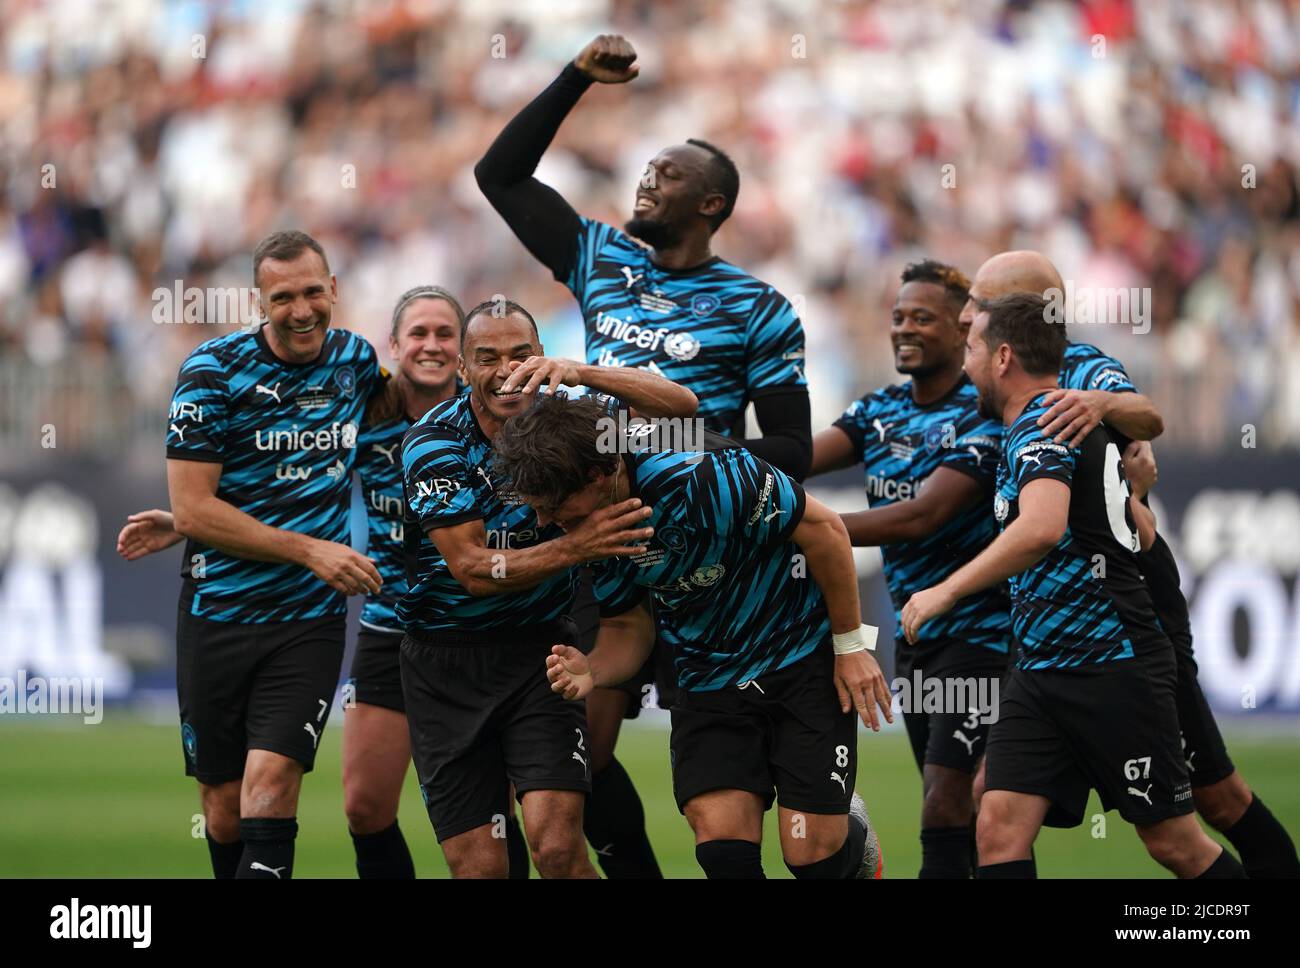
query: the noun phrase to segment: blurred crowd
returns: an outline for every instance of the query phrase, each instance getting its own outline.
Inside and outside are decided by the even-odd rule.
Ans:
[[[250,251],[275,228],[300,227],[322,240],[340,284],[335,320],[368,336],[387,359],[387,327],[394,298],[413,283],[443,283],[470,304],[503,292],[535,312],[551,355],[581,355],[581,325],[572,297],[529,257],[476,189],[471,167],[507,120],[598,32],[623,32],[640,52],[641,76],[626,86],[593,88],[565,124],[538,172],[582,213],[621,225],[630,215],[638,173],[661,146],[699,136],[729,150],[741,171],[740,201],[715,250],[789,295],[805,320],[816,429],[862,392],[894,379],[888,348],[889,310],[903,265],[929,255],[973,272],[988,254],[1015,247],[1046,251],[1074,286],[1150,290],[1150,314],[1145,325],[1077,325],[1072,336],[1115,352],[1168,416],[1165,447],[1204,450],[1238,447],[1249,424],[1260,448],[1300,447],[1300,2],[1280,0],[837,2],[833,0],[379,0],[375,2],[10,0],[0,8],[0,438],[7,448],[37,448],[46,422],[59,426],[60,447],[112,450],[139,436],[158,448],[176,367],[196,344],[231,330],[212,321],[188,322],[153,295],[180,287],[251,287]]]

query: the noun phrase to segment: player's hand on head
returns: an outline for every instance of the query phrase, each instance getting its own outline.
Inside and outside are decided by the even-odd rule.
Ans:
[[[599,35],[585,47],[574,59],[575,67],[596,82],[610,84],[625,83],[639,75],[639,67],[634,64],[637,56],[631,44],[622,35]]]
[[[1152,446],[1149,441],[1132,441],[1121,455],[1125,476],[1129,483],[1131,493],[1135,496],[1141,498],[1154,486],[1158,478],[1158,470]]]
[[[943,585],[937,585],[914,593],[903,608],[900,614],[905,637],[909,644],[916,644],[921,627],[930,620],[949,611],[957,602],[946,590]]]
[[[1049,409],[1037,421],[1044,435],[1072,447],[1079,447],[1090,432],[1105,419],[1105,391],[1089,391],[1059,388],[1049,392],[1042,401]]]
[[[348,595],[377,593],[382,583],[382,579],[372,560],[343,544],[321,540],[313,540],[303,563],[318,577],[336,590]]]
[[[174,530],[173,517],[170,512],[157,508],[128,515],[127,523],[119,533],[115,550],[127,560],[131,561],[165,549],[183,540],[183,536]]]
[[[635,497],[598,510],[590,515],[575,529],[566,536],[584,561],[595,561],[610,557],[636,555],[647,550],[646,543],[653,534],[653,528],[645,527],[643,522],[652,515],[652,509]]]
[[[547,387],[544,393],[553,394],[560,385],[577,386],[581,382],[578,372],[578,364],[574,361],[561,358],[551,358],[543,356],[533,356],[520,363],[510,363],[512,373],[502,385],[502,391],[509,392],[521,387],[524,394],[534,394],[543,386]]]
[[[594,682],[586,656],[572,646],[557,644],[552,647],[552,652],[546,658],[547,674],[553,691],[560,694],[567,700],[582,700],[594,689]]]
[[[834,680],[842,711],[856,710],[864,725],[879,732],[881,714],[888,723],[893,723],[891,704],[892,698],[885,677],[874,657],[866,650],[835,656],[835,669]]]

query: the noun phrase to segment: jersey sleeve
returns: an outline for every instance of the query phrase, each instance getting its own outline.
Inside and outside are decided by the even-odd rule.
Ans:
[[[747,322],[745,338],[746,392],[751,400],[767,389],[806,386],[805,365],[805,339],[802,325],[789,301],[776,290],[769,288],[756,300]]]
[[[846,433],[853,442],[856,456],[861,461],[867,435],[870,430],[871,412],[871,397],[863,397],[849,406],[833,425]]]
[[[996,473],[1002,450],[1003,430],[1000,424],[981,419],[972,413],[971,418],[957,422],[953,427],[953,436],[950,446],[945,447],[939,466],[952,469],[971,477],[983,486],[992,489],[996,482]]]
[[[1116,359],[1103,353],[1095,347],[1076,343],[1067,354],[1060,378],[1062,388],[1080,390],[1098,390],[1118,393],[1139,392],[1121,363]]]
[[[170,405],[166,443],[167,458],[220,463],[225,461],[225,444],[230,394],[222,361],[210,350],[201,345],[193,351],[182,364]]]
[[[616,229],[609,225],[579,216],[580,227],[576,237],[574,256],[570,273],[563,281],[581,305],[585,305],[589,282],[599,253],[617,233]]]
[[[623,614],[640,604],[646,596],[646,590],[636,583],[634,569],[630,569],[624,561],[615,559],[606,559],[592,563],[593,593],[602,619]]]
[[[801,520],[806,506],[806,497],[803,487],[780,470],[746,452],[737,452],[734,460],[718,460],[716,486],[711,482],[697,494],[688,494],[691,513],[703,516],[701,528],[704,533],[711,531],[766,548],[776,547],[786,542]]]
[[[402,449],[403,485],[407,507],[424,532],[482,518],[483,514],[477,503],[471,480],[473,469],[470,465],[464,443],[453,431],[433,425],[412,427],[404,437]]]
[[[1020,492],[1029,483],[1035,480],[1049,478],[1071,484],[1076,464],[1077,451],[1046,436],[1037,425],[1036,420],[1046,410],[1039,408],[1020,420],[1025,422],[1013,433],[1012,446],[1008,448],[1009,469]]]

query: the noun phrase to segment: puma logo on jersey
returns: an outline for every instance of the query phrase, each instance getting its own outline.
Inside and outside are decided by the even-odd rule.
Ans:
[[[277,403],[282,403],[278,391],[278,381],[271,389],[259,384],[255,388],[255,393],[261,393],[273,397]]]
[[[982,459],[984,455],[979,449],[973,446],[970,446],[965,449],[975,457],[977,468],[982,465]]]
[[[981,737],[977,736],[973,738],[968,738],[961,729],[954,730],[953,737],[963,743],[968,748],[968,754],[973,756],[973,746]]]
[[[1036,454],[1025,454],[1022,458],[1026,464],[1032,462],[1037,467],[1041,467],[1041,458]]]
[[[631,288],[638,281],[643,278],[643,272],[634,276],[631,268],[627,266],[622,266],[621,271],[625,277],[626,283],[625,288]]]
[[[842,776],[837,772],[832,771],[829,777],[840,784],[843,793],[847,793],[846,786],[847,776]]]
[[[259,862],[252,862],[250,865],[250,870],[259,870],[269,872],[277,879],[282,879],[280,872],[287,870],[287,865],[276,868],[272,868]]]
[[[372,445],[373,449],[379,452],[385,456],[390,464],[395,463],[394,453],[398,445],[395,442],[387,447],[377,444]]]
[[[182,443],[184,442],[184,428],[172,422],[168,427],[179,436]]]
[[[482,479],[486,487],[490,490],[494,490],[492,482],[489,476],[481,466],[475,469]]]
[[[583,765],[585,771],[587,767],[587,761],[576,751],[571,754],[571,758],[579,762]]]
[[[785,509],[777,509],[764,516],[763,518],[764,524],[777,516],[785,514]]]
[[[1149,794],[1153,784],[1148,784],[1148,787],[1143,791],[1131,786],[1127,787],[1127,793],[1143,799],[1147,802],[1149,806],[1152,805]]]
[[[313,742],[313,750],[317,747],[319,739],[319,735],[311,723],[304,723],[304,729],[311,735]]]
[[[879,418],[874,418],[872,424],[872,428],[878,433],[880,443],[885,443],[887,428],[893,424],[882,424]]]

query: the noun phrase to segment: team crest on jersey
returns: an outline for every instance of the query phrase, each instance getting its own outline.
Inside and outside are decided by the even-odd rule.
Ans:
[[[673,359],[684,362],[694,359],[698,354],[701,348],[701,341],[689,333],[680,332],[671,334],[664,340],[664,350]]]
[[[687,542],[686,535],[680,527],[673,525],[669,525],[659,530],[658,535],[659,540],[669,549],[679,553],[685,550]]]
[[[927,450],[932,452],[944,446],[945,431],[951,428],[951,425],[946,424],[942,426],[936,425],[927,428],[924,435],[924,443]]]
[[[994,501],[994,515],[999,524],[1005,522],[1009,513],[1009,501],[1000,493],[996,493]]]
[[[356,378],[355,371],[349,366],[344,366],[335,370],[333,378],[335,384],[342,393],[344,397],[350,398],[354,393],[356,386]]]
[[[691,309],[694,314],[698,316],[706,316],[716,311],[720,305],[720,301],[718,297],[708,294],[697,294],[692,297],[691,304]]]
[[[191,765],[196,765],[197,745],[197,739],[196,732],[191,724],[185,723],[182,727],[182,741],[185,754]]]

